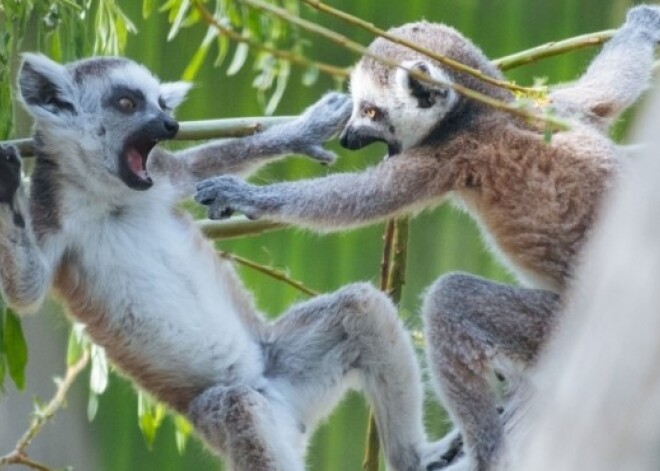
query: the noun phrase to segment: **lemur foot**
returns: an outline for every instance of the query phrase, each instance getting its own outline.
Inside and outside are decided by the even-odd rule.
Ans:
[[[277,208],[277,200],[264,195],[261,187],[250,185],[240,178],[233,176],[220,176],[205,180],[197,186],[197,191],[194,197],[198,203],[209,206],[208,215],[210,219],[224,219],[229,217],[235,212],[240,212],[250,219],[258,219],[265,211]]]
[[[340,132],[348,120],[351,114],[352,102],[349,95],[332,92],[325,95],[318,101],[305,110],[303,114],[291,122],[279,127],[282,139],[290,142],[290,148],[292,152],[306,155],[324,164],[333,163],[336,159],[336,155],[321,146]]]
[[[13,147],[8,147],[0,146],[0,203],[4,203],[11,204],[15,194],[20,185],[21,177],[21,162],[17,150]]]
[[[425,471],[434,471],[443,470],[459,462],[464,456],[462,436],[455,430],[442,439],[437,442],[430,444],[423,454],[423,464],[422,469]]]
[[[632,26],[636,29],[640,29],[651,36],[652,40],[656,42],[660,42],[660,7],[653,5],[639,5],[630,9],[626,18],[626,25]]]

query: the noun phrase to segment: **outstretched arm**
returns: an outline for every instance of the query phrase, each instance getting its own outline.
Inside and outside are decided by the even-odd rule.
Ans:
[[[304,154],[324,164],[332,163],[336,157],[333,153],[324,149],[323,144],[337,134],[341,130],[351,113],[351,101],[349,96],[337,93],[329,93],[316,103],[308,108],[301,116],[290,122],[275,126],[255,135],[229,140],[220,140],[181,151],[173,156],[160,148],[152,158],[156,170],[169,174],[174,183],[189,195],[194,191],[195,184],[212,176],[226,174],[235,174],[246,175],[256,170],[264,164],[289,154]]]
[[[15,148],[5,148],[0,146],[0,290],[3,298],[9,305],[20,313],[34,312],[41,304],[48,290],[50,282],[50,272],[46,260],[38,246],[31,224],[27,200],[20,181],[20,160]]]
[[[429,201],[438,198],[448,191],[453,180],[451,168],[443,166],[442,161],[433,156],[413,150],[386,160],[376,166],[359,173],[340,173],[317,179],[275,184],[267,186],[255,186],[235,177],[227,176],[210,179],[200,184],[195,199],[200,203],[210,206],[209,215],[212,219],[227,217],[236,210],[251,218],[264,218],[327,231],[365,224],[420,207],[428,205]]]
[[[630,9],[625,22],[611,40],[607,42],[602,51],[595,58],[585,73],[576,83],[553,91],[551,95],[554,103],[560,108],[567,105],[569,109],[576,107],[578,111],[587,113],[597,118],[605,129],[627,108],[631,105],[648,86],[651,79],[655,48],[660,40],[660,6],[641,5]]]

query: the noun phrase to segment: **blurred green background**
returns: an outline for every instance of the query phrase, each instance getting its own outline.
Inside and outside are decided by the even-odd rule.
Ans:
[[[420,19],[450,24],[472,38],[492,59],[553,40],[618,26],[631,2],[624,0],[429,0],[384,1],[380,0],[333,0],[328,3],[385,28]],[[87,385],[80,383],[62,416],[71,415],[70,420],[57,418],[44,436],[37,438],[31,455],[54,466],[74,465],[75,469],[122,470],[219,470],[219,464],[193,440],[183,456],[177,453],[170,421],[161,429],[152,450],[146,447],[137,425],[136,400],[130,383],[113,375],[108,391],[101,397],[98,414],[92,424],[84,421]],[[222,248],[259,262],[286,268],[292,277],[319,291],[332,291],[349,282],[366,279],[376,283],[381,254],[383,226],[379,225],[342,234],[319,235],[293,228],[220,244]],[[401,311],[411,328],[420,328],[419,309],[423,289],[444,272],[460,270],[500,280],[511,280],[485,248],[474,222],[448,204],[419,214],[411,224],[408,270]],[[69,326],[62,316],[47,314],[24,321],[31,353],[27,392],[19,393],[10,387],[0,401],[0,454],[9,450],[28,421],[8,420],[6,410],[27,402],[44,383],[46,398],[50,387],[48,378],[63,370],[63,351]],[[140,30],[129,37],[125,54],[147,66],[164,80],[178,80],[205,34],[205,27],[186,29],[172,41],[166,41],[169,25],[164,14],[153,14],[143,21],[141,0],[115,0]],[[236,76],[225,76],[227,63],[221,68],[213,68],[211,53],[196,77],[195,87],[177,115],[182,120],[261,115],[263,111],[251,84],[254,74],[251,61]],[[353,393],[316,434],[308,458],[310,470],[361,470],[367,412],[361,396]],[[258,182],[301,179],[341,170],[358,170],[379,160],[385,149],[377,146],[359,152],[347,153],[332,145],[342,156],[336,167],[326,169],[299,157],[270,166],[253,179]],[[550,83],[575,79],[597,50],[568,54],[512,71],[507,77],[526,85],[538,77],[546,77]],[[287,286],[247,269],[240,272],[264,312],[273,317],[304,296]],[[311,87],[301,86],[302,72],[294,66],[289,85],[275,114],[296,114],[338,83],[324,75]],[[340,66],[350,66],[358,57],[322,39],[307,35],[309,56]],[[365,45],[372,39],[367,33],[301,6],[303,16],[333,29]],[[437,437],[445,431],[445,419],[429,389],[427,404],[429,431]],[[26,136],[30,126],[23,116],[18,122],[16,135]],[[28,37],[21,49],[32,49],[36,42]],[[616,129],[618,139],[625,134],[624,124]],[[85,435],[84,447],[73,437]],[[67,447],[64,458],[54,450]]]

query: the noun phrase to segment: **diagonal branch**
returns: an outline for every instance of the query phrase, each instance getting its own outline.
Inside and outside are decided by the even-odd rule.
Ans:
[[[28,429],[18,441],[13,451],[6,455],[0,458],[0,465],[7,465],[14,464],[21,465],[42,471],[50,471],[50,468],[29,458],[27,454],[27,449],[35,438],[41,431],[45,425],[65,403],[67,394],[78,376],[87,366],[89,359],[89,353],[86,349],[79,360],[75,363],[67,368],[64,378],[57,381],[57,386],[56,393],[47,405],[35,413],[32,421]]]
[[[372,52],[362,45],[349,39],[345,36],[294,15],[287,10],[259,0],[236,0],[255,9],[275,16],[325,38],[360,55],[367,56],[389,66],[407,71],[409,75],[421,81],[454,90],[458,93],[493,108],[515,115],[527,121],[541,126],[545,129],[560,131],[570,129],[570,122],[547,114],[530,111],[527,107],[515,102],[511,103],[496,99],[456,83],[451,83],[434,79],[425,74],[409,68],[378,54]]]

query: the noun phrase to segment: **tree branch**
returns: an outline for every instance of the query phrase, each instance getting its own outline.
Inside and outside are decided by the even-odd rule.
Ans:
[[[307,287],[301,282],[290,278],[284,271],[260,264],[231,253],[224,251],[219,251],[219,255],[223,258],[248,267],[282,282],[310,296],[317,296],[319,293]]]
[[[418,52],[443,64],[453,69],[470,75],[484,82],[519,93],[530,94],[534,96],[543,91],[538,88],[520,86],[505,80],[500,80],[486,75],[481,71],[471,67],[412,42],[405,39],[389,33],[377,27],[372,23],[365,21],[360,18],[338,9],[332,7],[317,0],[300,0],[304,3],[318,10],[329,14],[347,23],[361,28],[375,35]]]
[[[388,293],[396,305],[400,303],[405,277],[405,273],[407,262],[407,250],[409,226],[409,219],[405,217],[397,220],[391,220],[387,222],[383,238],[384,242],[379,281],[380,289]],[[379,437],[375,417],[372,410],[369,415],[365,453],[363,464],[363,471],[378,471],[379,465],[379,452],[380,448]]]
[[[88,363],[89,359],[89,353],[86,349],[79,360],[75,363],[67,368],[64,378],[60,380],[56,380],[57,386],[56,393],[47,405],[42,409],[37,410],[28,429],[18,441],[13,451],[6,455],[0,458],[0,465],[17,464],[43,471],[52,471],[49,467],[30,459],[27,454],[27,449],[46,424],[64,404],[66,400],[66,396],[79,374],[84,370]]]
[[[496,66],[502,70],[508,70],[532,63],[542,59],[585,48],[601,45],[613,36],[617,30],[613,29],[577,36],[563,40],[551,42],[491,61]]]
[[[412,76],[422,81],[439,86],[453,89],[458,93],[488,106],[517,116],[527,121],[541,126],[545,129],[556,131],[566,130],[571,128],[569,121],[535,111],[530,111],[527,107],[515,102],[511,103],[496,99],[456,83],[446,82],[431,78],[427,75],[404,66],[383,56],[373,53],[365,47],[340,34],[294,15],[284,9],[259,0],[236,0],[259,11],[269,13],[315,34],[319,35],[343,47],[363,56],[368,56],[388,66],[405,70]]]

